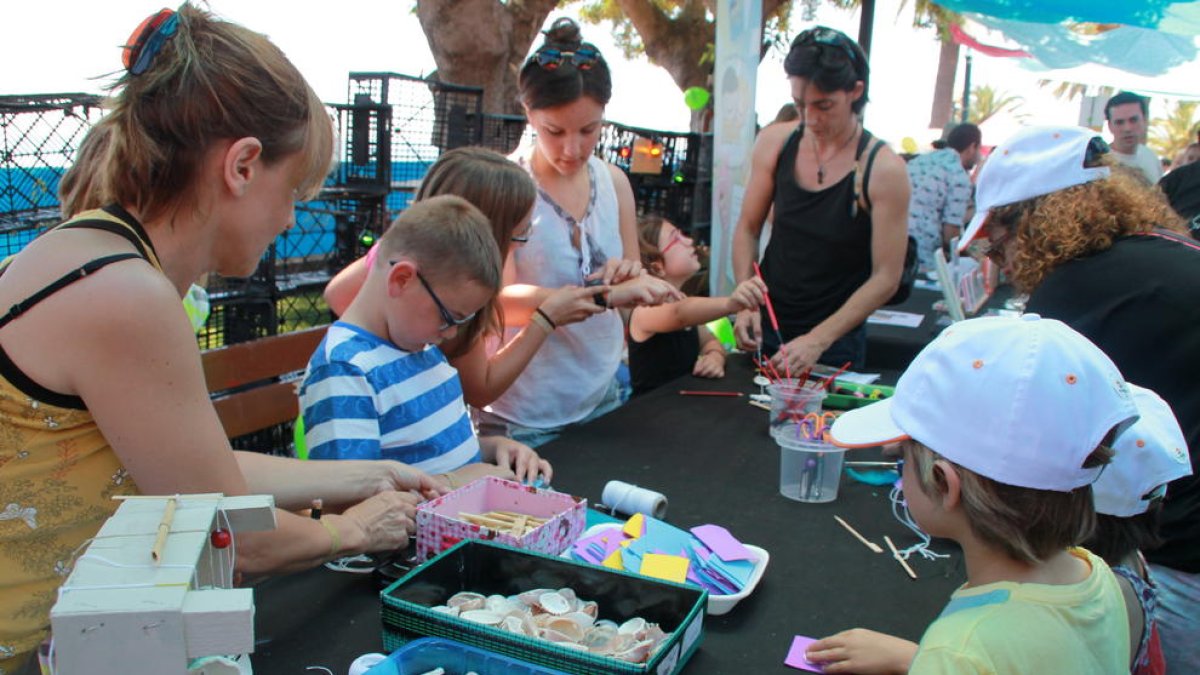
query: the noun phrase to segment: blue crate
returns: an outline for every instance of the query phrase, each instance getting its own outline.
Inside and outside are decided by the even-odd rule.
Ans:
[[[410,642],[390,655],[387,660],[371,668],[365,675],[420,675],[439,667],[444,668],[447,675],[463,675],[469,672],[474,672],[480,675],[563,675],[560,671],[522,662],[514,659],[449,640],[438,638],[421,638]]]

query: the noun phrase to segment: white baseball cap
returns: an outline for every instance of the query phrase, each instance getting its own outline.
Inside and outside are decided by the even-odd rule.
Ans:
[[[1095,482],[1101,468],[1083,469],[1082,464],[1115,426],[1121,431],[1138,416],[1129,387],[1114,364],[1098,347],[1060,321],[1028,314],[1018,317],[985,317],[958,322],[946,329],[917,355],[899,380],[891,398],[842,414],[831,427],[832,442],[843,447],[870,447],[912,438],[949,460],[980,475],[1013,486],[1066,492]]]
[[[960,252],[978,237],[991,209],[1023,201],[1096,180],[1108,177],[1109,169],[1094,162],[1098,155],[1107,152],[1108,146],[1095,131],[1080,127],[1029,127],[1019,131],[991,152],[979,174],[976,185],[976,212],[959,243]]]
[[[1140,415],[1138,421],[1116,439],[1114,446],[1116,456],[1093,485],[1095,508],[1098,513],[1121,517],[1135,516],[1146,511],[1152,502],[1147,497],[1158,488],[1178,478],[1191,475],[1192,470],[1186,441],[1180,426],[1169,405],[1154,392],[1131,384],[1133,399]]]

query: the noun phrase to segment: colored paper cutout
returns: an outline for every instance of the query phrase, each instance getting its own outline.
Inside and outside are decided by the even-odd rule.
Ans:
[[[812,672],[823,673],[824,671],[822,666],[809,662],[805,655],[807,648],[816,640],[812,638],[796,635],[794,638],[785,661],[785,665],[798,669]]]
[[[642,563],[639,573],[645,576],[681,583],[686,580],[689,566],[689,560],[682,557],[658,553],[646,553],[642,559]]]
[[[725,528],[718,525],[707,524],[691,528],[692,534],[714,553],[725,561],[748,560],[752,558],[750,551]]]
[[[623,531],[627,536],[635,538],[641,537],[645,533],[646,529],[644,514],[638,513],[630,517],[623,527]]]
[[[622,563],[621,554],[620,550],[612,552],[608,557],[603,560],[602,565],[605,567],[617,570],[625,570],[624,566]]]

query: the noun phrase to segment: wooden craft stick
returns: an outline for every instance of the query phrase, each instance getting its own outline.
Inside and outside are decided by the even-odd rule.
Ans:
[[[163,516],[158,526],[157,535],[151,551],[153,561],[158,564],[160,561],[173,520],[178,502],[177,497],[172,497],[167,503],[165,507]]]
[[[917,575],[907,562],[901,555],[888,536],[884,535],[884,539],[893,556],[900,564],[912,579],[918,579]]]
[[[163,500],[168,497],[161,495],[115,495],[110,498],[115,501]],[[175,499],[197,500],[204,499],[222,499],[226,496],[222,493],[203,493],[197,494],[178,495],[170,498]]]
[[[741,397],[744,395],[740,392],[719,391],[709,390],[679,390],[679,395],[692,396],[703,396],[726,397]]]
[[[760,401],[754,400],[749,400],[748,403],[753,406],[770,412],[771,408],[770,405]]]
[[[882,553],[883,549],[873,542],[864,537],[843,519],[840,516],[834,515],[835,520],[857,539],[867,547],[874,553]]]

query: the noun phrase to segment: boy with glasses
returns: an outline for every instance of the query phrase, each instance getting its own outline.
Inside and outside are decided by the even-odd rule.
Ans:
[[[334,323],[311,359],[300,392],[307,441],[312,459],[395,459],[441,477],[451,489],[484,475],[496,475],[534,482],[540,473],[548,482],[552,468],[527,446],[502,437],[477,438],[464,401],[459,376],[436,345],[454,336],[495,295],[500,285],[500,255],[488,221],[478,209],[459,197],[439,196],[417,202],[404,211],[380,238],[378,253],[361,290],[338,322]]]

